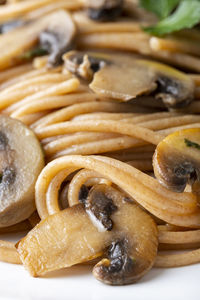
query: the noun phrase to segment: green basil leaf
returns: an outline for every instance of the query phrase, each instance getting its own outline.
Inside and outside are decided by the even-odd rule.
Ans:
[[[185,0],[180,3],[180,4],[174,13],[158,23],[157,25],[146,28],[144,30],[154,35],[156,35],[160,36],[166,34],[186,28],[191,28],[200,22],[200,1],[196,0]]]
[[[32,59],[36,57],[41,56],[48,54],[48,52],[44,49],[40,47],[35,47],[37,48],[34,48],[30,50],[27,51],[20,56],[21,59],[28,60]]]
[[[158,17],[162,19],[168,16],[176,7],[181,0],[161,0],[157,1],[153,0],[140,0],[140,6],[151,12],[155,13]]]

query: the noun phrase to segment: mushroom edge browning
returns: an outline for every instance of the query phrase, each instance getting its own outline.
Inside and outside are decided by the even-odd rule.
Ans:
[[[93,273],[96,278],[106,284],[117,285],[131,284],[138,280],[152,267],[157,254],[158,240],[158,236],[157,227],[152,218],[140,208],[136,205],[122,200],[119,192],[110,187],[103,185],[95,185],[89,193],[88,197],[94,197],[98,202],[99,194],[111,199],[116,207],[111,213],[113,228],[110,230],[99,230],[91,214],[86,210],[91,209],[83,204],[78,204],[48,217],[37,225],[25,238],[21,240],[17,246],[20,257],[26,269],[34,276],[40,276],[50,271],[67,267],[80,263],[88,261],[94,258],[99,257],[104,253],[108,256],[102,259],[93,269]]]
[[[44,155],[40,144],[33,131],[19,121],[3,115],[0,115],[0,172],[1,176],[0,181],[0,227],[7,227],[18,223],[29,217],[35,209],[34,194],[35,183],[40,173],[44,166]]]
[[[193,192],[198,194],[200,190],[199,186],[200,176],[200,128],[192,128],[178,131],[169,135],[165,138],[158,144],[153,158],[153,162],[154,172],[156,177],[162,185],[171,190],[177,192],[183,192],[185,188],[187,183],[191,184]]]
[[[163,102],[166,107],[173,108],[179,108],[187,105],[194,99],[194,84],[191,78],[184,73],[177,70],[164,64],[148,60],[139,59],[134,57],[107,53],[91,52],[85,52],[71,51],[63,56],[66,68],[80,77],[91,81],[90,87],[95,93],[99,94],[122,101],[128,101],[142,95],[152,95],[159,101]]]

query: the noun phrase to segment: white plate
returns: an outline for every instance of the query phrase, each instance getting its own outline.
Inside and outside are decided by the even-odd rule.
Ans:
[[[199,293],[200,289],[199,285],[200,265],[190,266],[177,269],[153,269],[139,282],[133,285],[118,287],[107,286],[95,280],[91,274],[91,268],[87,266],[78,266],[52,273],[44,278],[31,278],[29,274],[24,270],[22,266],[0,263],[0,299],[17,300],[15,299],[34,300],[107,300],[180,300],[200,300]]]
[[[75,266],[71,268],[53,272],[43,278],[32,278],[26,270],[24,270],[23,266],[4,263],[0,263],[0,300],[14,300],[18,299],[23,300],[94,300],[200,300],[200,264],[180,268],[166,269],[153,269],[141,280],[135,284],[127,286],[114,287],[105,285],[95,279],[91,274],[92,266]],[[4,239],[1,235],[0,239]]]

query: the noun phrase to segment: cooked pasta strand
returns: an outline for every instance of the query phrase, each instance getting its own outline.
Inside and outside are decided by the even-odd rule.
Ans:
[[[189,251],[185,253],[174,254],[164,255],[159,254],[156,259],[156,261],[154,265],[154,267],[162,268],[171,267],[177,267],[189,265],[200,262],[200,249],[196,249],[196,250]]]
[[[22,264],[21,260],[20,259],[19,255],[15,247],[14,243],[9,242],[0,240],[0,261],[9,262],[9,263],[18,264]]]

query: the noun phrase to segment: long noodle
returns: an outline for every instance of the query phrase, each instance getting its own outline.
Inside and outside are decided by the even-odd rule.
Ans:
[[[152,160],[156,146],[169,134],[181,129],[192,128],[200,128],[200,75],[195,73],[200,73],[200,33],[199,29],[183,30],[163,38],[152,37],[143,31],[142,27],[151,24],[152,16],[140,13],[138,19],[120,18],[116,21],[98,22],[90,20],[85,12],[87,1],[71,0],[37,0],[21,1],[11,0],[0,7],[1,24],[19,18],[26,24],[0,36],[0,113],[22,121],[34,131],[43,147],[46,165],[39,176],[35,188],[35,198],[37,211],[26,220],[8,227],[0,228],[0,234],[4,236],[9,233],[28,231],[45,218],[79,203],[79,194],[83,184],[89,189],[97,184],[104,184],[108,187],[114,187],[131,202],[135,203],[149,213],[158,225],[159,250],[154,267],[176,267],[200,262],[200,212],[197,195],[193,194],[188,187],[183,193],[175,193],[164,188],[153,176]],[[123,103],[92,91],[87,82],[68,71],[64,65],[48,67],[49,55],[23,60],[21,54],[36,46],[41,28],[45,30],[55,15],[69,10],[77,31],[73,46],[82,51],[97,49],[123,55],[127,53],[135,58],[140,57],[157,60],[185,70],[194,84],[194,100],[185,107],[167,111],[162,102],[150,95]],[[14,243],[0,240],[0,260],[16,264],[22,264]],[[136,6],[132,1],[124,1],[126,6],[134,10]],[[166,254],[162,250],[170,252]],[[174,250],[180,251],[174,254]]]

